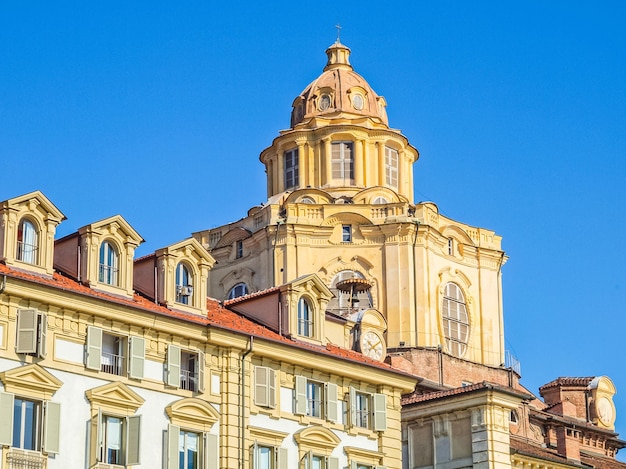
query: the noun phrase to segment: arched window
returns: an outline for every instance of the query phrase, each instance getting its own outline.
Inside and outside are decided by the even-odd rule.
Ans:
[[[193,294],[192,277],[187,266],[182,263],[178,263],[176,270],[176,302],[187,305],[192,303]]]
[[[299,202],[305,204],[315,204],[315,200],[311,197],[307,196],[305,196],[301,198]]]
[[[447,348],[450,353],[458,357],[462,357],[466,352],[469,335],[469,322],[465,298],[463,293],[460,287],[454,283],[448,283],[445,287],[443,298],[443,305],[442,309],[443,315],[443,329]]]
[[[22,219],[18,226],[17,245],[17,259],[30,264],[37,264],[38,258],[38,234],[34,224],[30,221],[26,219]]]
[[[248,289],[247,285],[244,283],[239,283],[234,286],[231,289],[228,294],[227,299],[233,299],[242,296],[247,295],[249,290]]]
[[[118,253],[113,244],[105,240],[100,246],[99,269],[99,282],[111,285],[118,285],[119,258]]]
[[[381,196],[377,196],[373,201],[373,204],[378,205],[388,204],[388,203],[387,199]]]
[[[331,299],[328,305],[327,310],[341,315],[349,313],[357,309],[366,309],[372,307],[373,303],[370,290],[357,291],[355,297],[349,292],[339,290],[336,286],[341,281],[355,278],[358,279],[365,279],[364,275],[359,272],[351,270],[345,270],[338,273],[333,279],[330,286],[331,291],[334,293],[335,297]]]
[[[313,337],[313,329],[314,325],[313,320],[313,312],[308,301],[304,298],[300,298],[298,302],[298,334],[305,337]]]

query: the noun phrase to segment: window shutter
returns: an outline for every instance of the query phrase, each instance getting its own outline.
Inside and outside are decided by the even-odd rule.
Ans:
[[[196,362],[196,375],[198,380],[197,391],[203,393],[205,390],[205,372],[204,374],[205,368],[205,357],[203,352],[198,352],[198,358]]]
[[[256,405],[265,407],[269,405],[268,400],[268,384],[269,374],[268,372],[269,368],[261,366],[255,366],[255,393],[254,400]]]
[[[327,460],[327,465],[328,469],[339,469],[339,459],[335,457],[329,457]]]
[[[352,469],[357,469],[357,465],[356,461],[350,461],[350,465],[349,468]]]
[[[269,367],[268,372],[268,395],[269,393],[268,400],[268,406],[272,408],[276,408],[276,396],[275,375],[275,371]]]
[[[136,465],[140,464],[140,439],[141,415],[134,415],[127,417],[126,460],[126,465]]]
[[[38,337],[37,330],[37,312],[33,310],[19,310],[17,318],[17,328],[16,353],[22,354],[37,353],[37,341]]]
[[[337,396],[338,392],[337,389],[337,385],[333,383],[327,383],[326,386],[326,417],[328,421],[337,422],[338,418],[338,403]]]
[[[39,358],[45,358],[47,351],[47,328],[48,324],[46,315],[39,313],[38,316],[38,321],[39,325],[38,332],[38,339],[37,354]]]
[[[145,349],[145,339],[140,337],[132,336],[130,338],[129,357],[128,364],[129,362],[128,373],[130,378],[138,379],[142,379],[144,375]]]
[[[103,457],[103,443],[102,414],[101,409],[98,409],[98,413],[95,417],[96,421],[94,426],[92,419],[92,430],[95,426],[96,429],[96,435],[95,458],[98,462],[102,461]]]
[[[349,390],[349,413],[350,411],[349,420],[350,426],[352,427],[356,426],[356,391],[354,387],[350,387]]]
[[[9,393],[0,392],[0,422],[3,422],[0,425],[0,446],[12,446],[13,415],[14,403],[14,395]]]
[[[373,431],[383,431],[387,429],[386,420],[386,395],[382,394],[373,394]]]
[[[43,447],[43,451],[50,454],[58,454],[60,446],[60,425],[61,405],[58,403],[49,401],[44,404],[45,412],[44,430]]]
[[[203,437],[204,441],[204,462],[205,464],[203,469],[219,469],[219,454],[218,437],[219,436],[207,433],[204,433]]]
[[[179,442],[180,428],[177,426],[169,424],[167,431],[167,446],[166,465],[166,469],[179,469]]]
[[[181,352],[180,347],[173,345],[168,345],[167,354],[167,371],[166,369],[167,377],[167,385],[175,387],[180,387],[181,356]]]
[[[96,327],[90,326],[87,329],[86,363],[86,368],[94,370],[101,370],[102,337],[102,330]]]
[[[259,469],[258,452],[258,445],[256,441],[255,441],[251,448],[251,453],[250,455],[252,463],[252,468],[255,469]]]
[[[277,448],[277,469],[288,469],[288,449],[286,448]]]
[[[307,395],[306,391],[307,385],[307,378],[300,376],[295,376],[295,409],[294,413],[301,415],[306,415],[307,411]]]

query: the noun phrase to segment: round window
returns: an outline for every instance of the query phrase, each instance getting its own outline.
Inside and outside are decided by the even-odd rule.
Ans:
[[[327,94],[323,94],[320,99],[319,106],[320,111],[324,111],[330,108],[331,100],[329,95]]]
[[[362,110],[364,106],[364,101],[363,96],[359,94],[355,94],[352,100],[353,107],[358,110]]]

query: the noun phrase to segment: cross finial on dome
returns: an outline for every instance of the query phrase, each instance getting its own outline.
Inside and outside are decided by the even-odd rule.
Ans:
[[[337,30],[337,37],[336,42],[339,43],[340,43],[340,32],[342,28],[339,23],[335,25],[335,27]]]

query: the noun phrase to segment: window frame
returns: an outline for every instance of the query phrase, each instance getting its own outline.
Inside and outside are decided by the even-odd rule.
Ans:
[[[235,259],[239,259],[243,258],[244,252],[243,240],[237,240],[235,243]]]
[[[136,414],[124,416],[110,411],[103,412],[100,407],[96,416],[97,420],[96,424],[97,428],[96,453],[95,458],[97,462],[123,466],[130,466],[140,464],[140,460],[141,448],[140,444],[141,422],[141,414]],[[119,458],[116,458],[116,462],[111,462],[107,451],[109,423],[106,419],[119,419],[120,423],[119,445],[121,446],[120,450]]]
[[[299,148],[294,148],[284,152],[283,158],[284,182],[284,189],[287,190],[299,187]]]
[[[354,182],[354,161],[355,157],[354,152],[354,141],[333,141],[331,144],[331,156],[330,160],[331,168],[331,178],[336,181],[340,180],[340,181],[352,183]]]
[[[443,288],[442,303],[442,319],[444,340],[449,353],[457,357],[462,357],[466,354],[469,347],[469,339],[471,327],[469,313],[467,305],[467,298],[461,286],[454,282],[447,282]],[[455,288],[455,292],[450,292]]]
[[[58,454],[60,443],[60,429],[61,403],[27,397],[10,392],[0,391],[0,421],[10,424],[0,425],[0,445],[27,451],[31,451],[46,454]],[[33,448],[23,448],[24,437],[20,435],[20,446],[14,446],[16,421],[15,412],[15,405],[18,400],[23,403],[30,402],[37,406],[32,418],[35,424],[31,430],[33,434]],[[27,414],[23,414],[20,423],[20,432],[26,431],[26,424]]]
[[[250,449],[251,451],[251,469],[288,469],[288,449],[275,445],[269,444],[255,440]],[[268,464],[262,464],[259,454],[261,449],[265,449],[269,450],[269,459]]]
[[[249,294],[249,289],[248,285],[244,282],[240,282],[231,287],[227,295],[227,299],[230,300]],[[242,291],[242,293],[238,295],[238,291]]]
[[[388,146],[385,146],[385,183],[389,186],[397,189],[399,184],[399,152],[398,150]]]
[[[195,434],[199,437],[198,452],[198,464],[195,469],[218,469],[218,459],[219,454],[218,437],[214,434],[185,426],[169,423],[167,427],[165,440],[166,444],[165,465],[166,469],[181,469],[180,462],[180,441],[181,433]],[[211,457],[214,453],[215,457]],[[182,469],[188,469],[183,467]]]
[[[351,386],[349,389],[350,426],[357,429],[366,429],[377,432],[386,430],[387,426],[386,421],[387,417],[386,410],[386,394],[365,392]],[[365,398],[366,406],[365,411],[356,404],[362,402]],[[366,412],[367,417],[366,426],[362,425],[363,412]],[[359,423],[359,417],[361,417],[361,421]]]
[[[308,298],[300,297],[298,301],[297,308],[298,331],[298,335],[309,338],[315,337],[315,313]]]
[[[88,326],[86,338],[85,357],[85,367],[88,369],[118,376],[126,376],[133,379],[142,379],[144,374],[145,358],[145,339],[137,336],[125,336],[107,331],[95,326]],[[117,342],[118,354],[110,354],[110,352],[105,352],[105,340],[112,339]],[[105,353],[112,355],[114,363],[109,362],[105,363]]]
[[[342,224],[342,242],[345,243],[351,243],[353,240],[353,232],[352,225],[350,224]]]
[[[192,351],[187,349],[183,349],[177,345],[169,344],[167,348],[165,371],[165,383],[169,386],[190,391],[196,393],[205,393],[205,372],[204,367],[205,357],[203,351]],[[185,362],[182,360],[186,358],[187,367],[185,367]],[[189,368],[193,362],[193,371]]]
[[[120,251],[117,245],[111,240],[108,239],[101,242],[99,249],[98,282],[103,284],[117,287],[120,286]]]
[[[38,224],[27,216],[24,216],[18,224],[16,244],[16,259],[22,262],[33,265],[39,265],[40,251],[40,232]],[[32,238],[29,240],[25,238]]]
[[[311,380],[303,376],[297,375],[295,377],[294,402],[294,414],[299,415],[326,420],[337,423],[339,421],[338,402],[338,388],[336,384],[327,382],[326,383],[315,380]],[[317,386],[321,398],[314,400],[318,402],[319,412],[315,412],[311,402],[315,397],[311,395],[310,390],[314,388],[308,385]]]
[[[179,262],[176,267],[175,276],[175,302],[186,305],[193,305],[194,301],[193,277],[193,270],[184,262]]]

